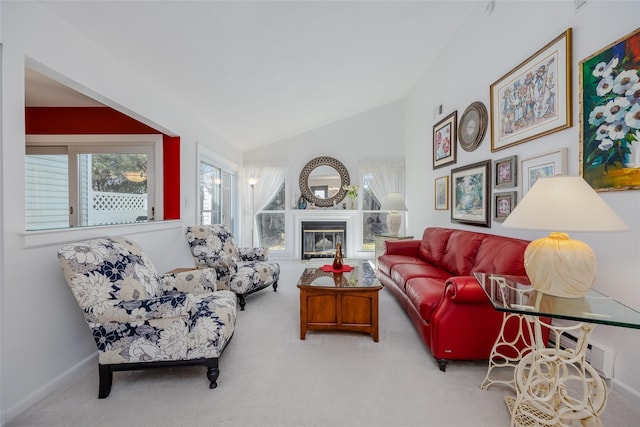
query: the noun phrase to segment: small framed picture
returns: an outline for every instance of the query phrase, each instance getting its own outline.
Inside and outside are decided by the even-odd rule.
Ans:
[[[490,209],[491,185],[491,160],[486,160],[470,165],[456,168],[451,171],[451,192],[452,196],[451,209],[451,222],[490,227],[490,218],[489,213]]]
[[[512,191],[510,192],[503,192],[494,194],[494,204],[493,208],[494,212],[494,220],[500,222],[504,221],[514,208],[517,202],[517,191]]]
[[[539,178],[554,176],[560,174],[566,174],[567,166],[567,148],[561,148],[560,150],[547,153],[521,160],[521,166],[522,198],[526,194]]]
[[[449,176],[444,176],[435,179],[435,185],[434,200],[435,210],[449,210]]]
[[[517,156],[511,156],[506,158],[501,159],[494,161],[494,188],[502,188],[513,187],[517,185]]]
[[[456,163],[457,129],[457,111],[455,111],[439,122],[433,127],[433,169],[435,169],[447,165]]]

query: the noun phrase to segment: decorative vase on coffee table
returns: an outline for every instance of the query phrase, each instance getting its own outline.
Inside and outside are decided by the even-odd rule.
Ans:
[[[343,277],[343,273],[341,272],[334,272],[333,275],[333,279],[335,287],[342,287],[344,286]]]
[[[336,246],[336,250],[332,266],[335,272],[336,271],[341,271],[343,267],[343,258],[342,254],[341,243],[337,241]]]

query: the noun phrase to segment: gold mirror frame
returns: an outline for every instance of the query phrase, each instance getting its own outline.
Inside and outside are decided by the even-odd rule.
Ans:
[[[299,186],[303,197],[309,202],[319,207],[330,207],[342,201],[346,196],[346,191],[343,186],[350,185],[350,177],[346,168],[341,162],[334,158],[326,156],[321,156],[313,159],[304,166],[300,174],[299,181]],[[312,192],[309,186],[309,177],[312,171],[321,166],[329,166],[335,169],[340,177],[341,183],[340,188],[336,194],[327,198],[319,198]]]

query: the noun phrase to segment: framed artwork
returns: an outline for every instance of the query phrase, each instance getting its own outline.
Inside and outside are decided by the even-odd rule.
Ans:
[[[517,156],[512,156],[494,161],[494,167],[493,171],[494,177],[494,188],[500,188],[513,187],[517,185]]]
[[[490,223],[489,213],[490,207],[490,189],[491,159],[466,166],[457,168],[451,171],[451,191],[452,195],[451,214],[451,221],[459,223],[489,227]]]
[[[455,111],[439,122],[433,127],[433,169],[435,169],[447,165],[456,163],[457,119],[457,111]]]
[[[494,220],[500,222],[504,221],[514,208],[517,202],[517,191],[512,191],[510,192],[503,192],[494,194],[494,203],[493,208],[494,216]]]
[[[567,148],[563,148],[557,151],[545,153],[540,155],[528,158],[521,161],[521,166],[522,198],[526,194],[539,178],[562,174],[566,174],[567,166]]]
[[[571,50],[572,28],[568,29],[490,86],[491,150],[493,152],[571,127]]]
[[[639,79],[640,61],[640,27],[634,31],[579,62],[580,75],[580,173],[587,183],[597,191],[632,190],[640,189],[640,85]]]
[[[444,176],[435,179],[434,205],[435,210],[449,210],[449,176]]]
[[[469,105],[462,115],[458,127],[458,139],[461,147],[466,151],[470,152],[475,150],[480,144],[484,138],[488,125],[488,113],[485,105],[481,102],[477,101]]]

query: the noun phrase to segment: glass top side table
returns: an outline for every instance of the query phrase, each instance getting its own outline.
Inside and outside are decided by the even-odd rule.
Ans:
[[[475,272],[473,274],[496,310],[505,312],[525,315],[540,316],[584,322],[640,329],[640,312],[633,309],[597,291],[592,289],[582,298],[563,298],[541,293],[532,289],[528,278],[521,276],[509,276]],[[500,292],[501,283],[509,286],[504,293]],[[526,299],[519,298],[522,292],[526,293]]]
[[[633,309],[595,290],[590,290],[583,298],[561,298],[537,292],[530,285],[528,278],[484,273],[474,273],[475,277],[495,309],[504,313],[503,328],[508,318],[515,316],[521,322],[520,335],[528,337],[529,348],[522,351],[506,362],[516,362],[513,381],[504,382],[515,389],[516,397],[506,395],[505,400],[510,411],[512,426],[542,426],[571,425],[573,421],[590,422],[601,425],[599,415],[606,405],[607,389],[604,381],[585,359],[589,337],[595,324],[599,324],[640,329],[640,312]],[[575,350],[560,348],[562,334],[568,333],[578,337]],[[569,326],[548,325],[540,320],[545,317],[570,320],[574,323]],[[542,333],[543,328],[548,328],[556,337],[554,346],[548,348]],[[485,389],[490,385],[502,381],[493,381],[488,378],[493,365],[491,359],[488,372],[481,387]],[[501,332],[493,349],[505,344],[499,342],[503,337]]]

